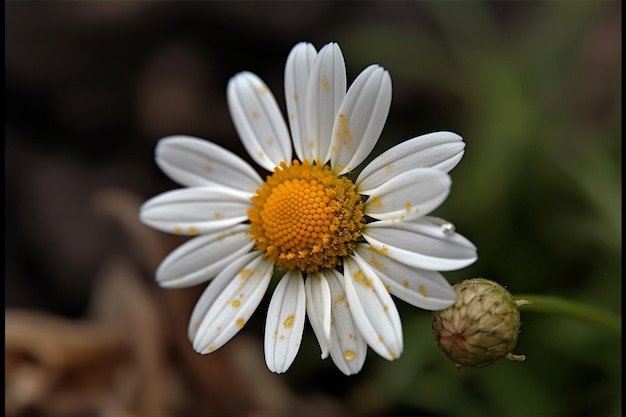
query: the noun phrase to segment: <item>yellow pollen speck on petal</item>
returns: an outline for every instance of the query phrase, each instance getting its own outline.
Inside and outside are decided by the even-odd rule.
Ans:
[[[344,295],[343,294],[339,294],[336,298],[334,302],[336,303],[334,304],[337,304],[344,301],[345,299]]]
[[[385,289],[389,292],[391,292],[391,286],[389,285],[385,285]]]
[[[372,255],[370,261],[377,269],[382,271],[386,269],[384,263],[378,260],[375,255]]]
[[[264,252],[281,269],[298,269],[305,272],[313,272],[325,268],[333,268],[341,264],[342,257],[352,254],[365,224],[361,196],[357,193],[354,183],[344,176],[338,176],[326,165],[295,160],[291,166],[282,162],[267,179],[265,183],[252,198],[252,207],[248,209],[251,234],[256,241],[256,249]]]
[[[242,279],[246,280],[247,279],[254,274],[254,270],[248,268],[244,268],[239,271],[239,275],[241,275]]]
[[[358,270],[354,275],[354,279],[358,282],[359,282],[367,286],[371,286],[373,282],[373,279],[371,278],[366,277],[361,270]]]
[[[245,320],[242,318],[238,318],[236,322],[236,323],[239,328],[243,328],[245,324]]]
[[[262,93],[266,93],[268,91],[268,87],[264,84],[257,86],[257,92]]]
[[[281,334],[279,338],[281,340],[285,340],[285,335],[283,334]]]
[[[344,146],[350,151],[353,152],[355,151],[350,144],[353,142],[353,136],[350,128],[349,121],[348,117],[343,113],[337,114],[336,125],[336,138],[341,141]]]
[[[393,168],[391,164],[389,164],[385,166],[385,170],[388,172],[390,172]]]
[[[382,336],[378,336],[378,341],[381,343],[383,343],[384,340]]]
[[[194,227],[190,227],[189,229],[189,233],[192,235],[198,235],[199,233],[199,231]]]
[[[258,153],[258,155],[261,159],[265,158],[265,153],[261,151]]]
[[[289,328],[293,325],[294,321],[294,315],[290,315],[284,320],[283,325],[285,328]]]
[[[207,162],[204,166],[204,171],[207,172],[211,172],[213,170],[212,166],[208,163]]]
[[[406,289],[407,288],[409,287],[409,283],[406,279],[403,283],[403,285]]]
[[[344,357],[347,361],[351,361],[355,359],[356,357],[356,355],[354,351],[350,350],[345,350],[344,353]]]
[[[296,119],[296,115],[294,113],[290,113],[289,116],[289,117],[291,120],[295,120]]]
[[[180,235],[182,232],[180,228],[176,227],[173,229],[173,233],[177,235]]]
[[[231,304],[233,308],[236,308],[240,306],[241,304],[240,300],[233,300]]]
[[[330,87],[330,83],[326,80],[322,80],[321,85],[324,90],[328,90]]]
[[[389,309],[389,306],[385,305],[383,308],[383,309],[386,313]]]
[[[381,202],[379,197],[375,196],[369,203],[369,204],[375,207],[379,207],[381,206]]]
[[[293,97],[294,101],[298,101],[299,99],[299,95],[296,93],[294,93]]]
[[[419,293],[423,295],[426,298],[430,297],[429,296],[426,290],[426,288],[424,284],[420,284],[418,288]]]
[[[221,213],[217,212],[215,213],[214,214],[214,218],[216,219],[220,219],[224,216]]]
[[[354,340],[355,338],[356,337],[352,334],[349,334],[348,337],[350,340]]]
[[[411,202],[407,202],[405,208],[406,211],[409,212],[410,212],[412,207],[410,203]]]
[[[193,325],[194,328],[198,328],[200,324],[200,322],[198,321],[194,321],[192,325]]]
[[[207,351],[210,353],[216,350],[216,349],[215,345],[212,344],[208,346]]]
[[[261,116],[260,115],[257,111],[252,111],[251,114],[252,118],[257,119]]]
[[[269,145],[273,145],[275,143],[275,139],[273,137],[269,137],[267,140],[267,144]]]

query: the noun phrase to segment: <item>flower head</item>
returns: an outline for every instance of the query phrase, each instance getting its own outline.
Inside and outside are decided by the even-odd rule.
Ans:
[[[227,150],[209,142],[185,136],[165,137],[156,146],[156,163],[172,179],[185,187],[159,195],[145,202],[139,213],[143,223],[171,234],[197,235],[168,255],[156,271],[156,279],[162,287],[177,288],[212,281],[195,305],[189,325],[189,337],[196,352],[209,353],[223,346],[245,325],[262,299],[275,272],[282,275],[271,298],[265,328],[265,357],[268,368],[277,374],[286,371],[296,357],[307,315],[325,359],[328,355],[345,375],[360,372],[369,346],[389,361],[401,356],[404,341],[399,314],[390,293],[418,307],[436,311],[454,304],[455,292],[439,271],[463,268],[476,260],[476,248],[447,222],[426,216],[444,201],[452,184],[448,172],[461,160],[465,146],[460,136],[449,132],[439,132],[413,138],[383,153],[368,164],[354,180],[347,175],[362,163],[374,147],[382,131],[390,107],[392,86],[388,72],[376,64],[363,70],[347,91],[344,58],[337,43],[326,44],[318,53],[310,43],[299,43],[291,50],[285,68],[285,92],[289,129],[270,90],[256,75],[244,71],[230,79],[227,90],[229,110],[242,143],[253,160],[271,173],[263,180],[248,163]]]

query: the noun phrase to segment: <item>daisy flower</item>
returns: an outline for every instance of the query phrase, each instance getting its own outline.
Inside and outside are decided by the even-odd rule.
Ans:
[[[463,157],[465,144],[460,136],[449,132],[438,132],[416,137],[391,148],[370,162],[356,177],[348,175],[363,162],[374,147],[382,131],[390,107],[392,90],[390,74],[378,65],[370,65],[361,72],[346,92],[346,71],[342,53],[336,42],[325,45],[318,53],[311,43],[298,43],[291,51],[286,61],[284,89],[288,118],[287,124],[272,93],[257,75],[243,71],[230,79],[227,89],[228,106],[236,129],[249,156],[269,173],[264,179],[244,159],[213,143],[187,136],[172,136],[161,139],[156,146],[156,162],[165,174],[186,188],[165,192],[143,203],[139,217],[144,224],[165,232],[195,236],[168,255],[156,270],[156,280],[162,287],[179,288],[210,281],[191,314],[188,335],[196,351],[205,354],[220,348],[243,328],[264,297],[274,275],[279,278],[268,306],[264,338],[265,361],[271,372],[285,373],[296,357],[302,338],[306,315],[320,345],[322,358],[330,357],[341,371],[348,375],[360,372],[369,347],[389,361],[398,358],[404,349],[401,322],[392,294],[408,303],[427,310],[439,310],[453,305],[456,297],[454,289],[439,272],[465,267],[477,259],[476,247],[454,230],[453,224],[427,215],[442,203],[450,191],[451,181],[448,173]]]

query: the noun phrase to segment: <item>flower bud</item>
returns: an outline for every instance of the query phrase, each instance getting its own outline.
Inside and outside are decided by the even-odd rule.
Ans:
[[[516,302],[508,291],[496,282],[481,278],[475,278],[462,281],[453,286],[457,295],[455,304],[446,309],[433,312],[433,328],[437,342],[441,350],[459,367],[486,367],[506,356],[508,359],[522,361],[526,358],[522,355],[518,356],[511,353],[516,344],[520,327],[520,314],[517,306],[528,302],[520,300]]]

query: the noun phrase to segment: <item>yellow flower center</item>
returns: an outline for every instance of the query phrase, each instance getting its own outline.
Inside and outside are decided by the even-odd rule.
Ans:
[[[253,208],[248,209],[252,235],[256,242],[256,249],[265,251],[280,269],[299,269],[306,272],[316,271],[322,268],[331,268],[341,264],[341,258],[353,252],[356,241],[361,235],[361,230],[365,223],[361,198],[357,193],[354,185],[348,178],[336,176],[327,165],[311,164],[306,159],[301,163],[295,160],[292,166],[288,166],[283,162],[274,172],[252,198]]]

